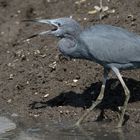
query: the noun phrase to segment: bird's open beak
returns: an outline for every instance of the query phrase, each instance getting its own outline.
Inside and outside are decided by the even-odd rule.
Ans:
[[[37,36],[44,35],[51,35],[52,33],[53,32],[57,30],[58,29],[58,25],[54,22],[54,20],[40,19],[36,19],[34,20],[23,20],[23,22],[33,22],[46,24],[51,25],[53,28],[50,30],[41,32],[33,35],[27,38],[26,40],[29,39],[33,38]]]

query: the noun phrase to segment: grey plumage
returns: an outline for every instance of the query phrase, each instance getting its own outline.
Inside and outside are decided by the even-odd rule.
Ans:
[[[104,74],[103,83],[101,89],[101,91],[97,99],[86,113],[80,118],[76,124],[77,125],[79,125],[82,120],[86,117],[89,112],[93,109],[101,102],[104,95],[105,86],[107,77],[110,70],[114,71],[114,72],[120,81],[124,89],[124,90],[126,97],[118,125],[118,128],[122,126],[124,114],[125,112],[130,95],[130,93],[122,78],[120,74],[119,69],[130,69],[139,68],[140,66],[140,36],[134,33],[128,31],[122,28],[109,25],[97,25],[86,28],[85,29],[80,26],[76,21],[70,18],[60,18],[56,19],[53,19],[49,20],[43,19],[33,20],[29,20],[31,21],[53,25],[54,29],[36,34],[30,37],[30,38],[34,37],[38,35],[53,35],[61,39],[58,43],[58,47],[59,49],[63,54],[72,58],[86,59],[97,62],[98,63],[104,67]]]
[[[126,69],[131,68],[140,67],[140,36],[139,36],[124,29],[117,27],[116,27],[109,25],[95,25],[97,26],[93,26],[83,31],[80,35],[80,41],[81,39],[84,43],[90,55],[90,59],[92,57],[96,61],[105,67],[110,67],[110,65],[113,65],[120,69]]]

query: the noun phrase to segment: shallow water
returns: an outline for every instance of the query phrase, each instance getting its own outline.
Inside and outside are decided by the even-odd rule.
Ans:
[[[96,123],[85,124],[83,127],[76,127],[78,128],[70,127],[70,121],[69,123],[63,122],[64,123],[50,122],[42,123],[34,121],[30,122],[26,124],[20,121],[18,122],[16,119],[16,125],[15,129],[13,126],[10,130],[9,128],[10,131],[0,132],[0,140],[72,140],[70,139],[77,140],[133,140],[138,140],[140,135],[139,132],[135,132],[135,134],[130,132],[127,132],[121,129],[113,129],[115,130],[109,129],[105,129],[100,127],[100,124]],[[1,123],[1,127],[0,125],[1,129],[3,124],[3,130],[6,129],[7,131],[8,124]]]

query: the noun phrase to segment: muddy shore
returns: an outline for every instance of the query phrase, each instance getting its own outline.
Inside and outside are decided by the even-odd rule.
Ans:
[[[31,40],[28,42],[22,42],[22,40],[35,33],[41,31],[46,30],[50,27],[44,25],[40,25],[29,23],[22,23],[21,20],[39,18],[54,18],[67,16],[71,16],[83,26],[94,25],[100,23],[109,24],[122,27],[134,32],[140,34],[140,0],[129,1],[131,0],[104,0],[102,4],[110,9],[105,12],[103,18],[99,20],[99,12],[93,13],[94,6],[99,6],[99,0],[87,0],[83,1],[77,0],[23,0],[0,0],[0,113],[11,115],[15,113],[19,115],[21,120],[26,124],[28,119],[35,119],[45,123],[49,120],[58,121],[64,121],[68,120],[74,123],[85,111],[85,109],[89,107],[96,98],[100,90],[103,70],[101,66],[95,63],[84,60],[76,60],[74,59],[70,60],[61,55],[56,46],[58,40],[54,38],[39,37]],[[123,104],[124,100],[124,92],[119,82],[111,72],[110,76],[111,78],[107,83],[106,93],[103,101],[91,115],[84,121],[88,123],[99,121],[103,127],[114,127],[118,121],[117,112],[117,108]],[[124,128],[131,131],[139,130],[140,124],[140,70],[122,71],[126,83],[131,91],[131,97],[125,117],[126,121]]]

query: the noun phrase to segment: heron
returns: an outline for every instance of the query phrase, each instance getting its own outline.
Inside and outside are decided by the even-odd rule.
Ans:
[[[120,113],[120,117],[118,122],[117,127],[122,127],[124,120],[125,111],[126,111],[128,103],[130,96],[130,92],[121,75],[120,70],[124,70],[140,68],[140,36],[137,34],[129,31],[123,28],[105,24],[101,24],[93,25],[92,26],[83,28],[77,21],[71,18],[65,17],[61,18],[53,19],[44,19],[24,20],[27,21],[39,23],[46,24],[53,26],[53,28],[39,33],[37,33],[29,37],[28,39],[30,39],[34,37],[42,35],[46,35],[48,36],[50,35],[59,38],[58,47],[61,53],[65,56],[67,56],[71,58],[84,59],[91,61],[93,61],[103,66],[104,70],[102,84],[100,92],[97,98],[93,103],[90,108],[86,110],[86,111],[80,118],[76,123],[78,127],[81,123],[87,116],[97,105],[101,103],[104,96],[105,89],[107,78],[108,80],[108,75],[110,71],[113,71],[119,80],[124,90],[125,96],[125,98],[123,106]]]

